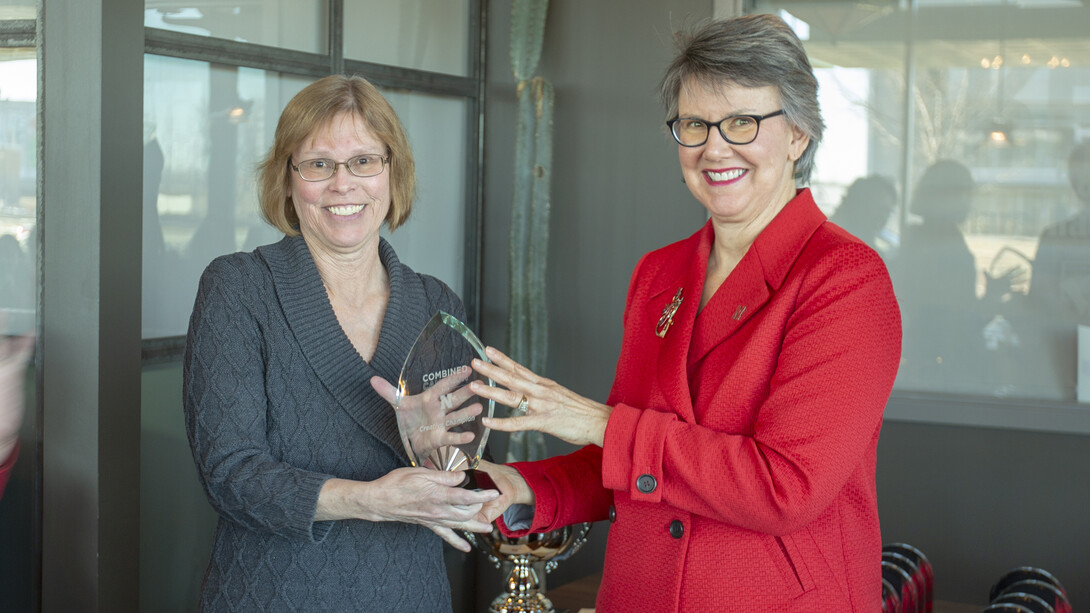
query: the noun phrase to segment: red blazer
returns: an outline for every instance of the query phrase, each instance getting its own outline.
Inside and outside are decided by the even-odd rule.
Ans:
[[[880,611],[881,602],[881,545],[875,487],[876,448],[885,405],[892,388],[900,356],[901,327],[898,308],[885,264],[871,248],[827,220],[804,188],[765,229],[703,310],[697,313],[714,233],[710,223],[691,237],[644,256],[632,276],[625,310],[623,343],[609,403],[613,408],[602,448],[590,445],[570,455],[515,465],[536,493],[534,532],[609,517],[611,521],[602,583],[597,598],[597,613],[694,611],[747,612]],[[664,338],[655,335],[656,323],[680,287],[683,299]]]

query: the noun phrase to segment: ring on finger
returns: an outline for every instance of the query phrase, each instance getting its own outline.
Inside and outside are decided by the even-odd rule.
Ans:
[[[521,414],[525,414],[529,409],[529,400],[527,396],[523,394],[523,396],[517,407],[517,411]]]

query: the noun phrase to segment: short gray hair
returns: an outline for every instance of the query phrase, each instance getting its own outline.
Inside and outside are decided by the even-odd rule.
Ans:
[[[769,14],[755,14],[731,19],[703,21],[691,30],[678,32],[675,37],[679,52],[666,71],[660,85],[660,95],[670,120],[677,117],[680,92],[682,87],[690,83],[699,84],[712,90],[729,83],[751,88],[771,86],[778,88],[786,119],[809,136],[809,144],[795,165],[795,178],[800,183],[808,182],[813,168],[815,155],[823,134],[824,126],[817,97],[818,83],[801,41],[782,19]]]

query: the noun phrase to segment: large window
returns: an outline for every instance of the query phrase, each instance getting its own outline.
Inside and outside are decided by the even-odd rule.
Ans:
[[[1079,342],[1080,325],[1090,324],[1090,55],[1086,44],[1090,15],[1082,2],[1057,0],[932,0],[841,2],[761,2],[752,3],[755,11],[781,14],[803,39],[820,81],[821,105],[828,127],[812,181],[816,200],[833,219],[872,244],[886,259],[902,309],[905,347],[895,397],[914,396],[913,406],[950,402],[968,407],[997,406],[1025,426],[1043,411],[1069,413],[1075,403],[1090,403],[1090,368],[1079,375],[1079,360],[1090,360],[1090,338]],[[1062,429],[1090,431],[1090,421],[1073,413]]]

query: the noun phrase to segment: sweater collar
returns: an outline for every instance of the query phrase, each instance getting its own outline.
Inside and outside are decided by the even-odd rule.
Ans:
[[[266,261],[272,274],[276,295],[289,326],[309,365],[329,392],[360,426],[408,462],[398,431],[393,408],[371,388],[370,377],[377,375],[395,384],[405,358],[415,338],[415,332],[427,322],[423,310],[413,305],[423,304],[423,288],[419,280],[400,263],[391,245],[384,239],[380,239],[379,255],[389,277],[390,293],[377,347],[370,362],[363,360],[339,324],[309,249],[301,236],[286,237],[277,243],[260,248],[259,253]]]

